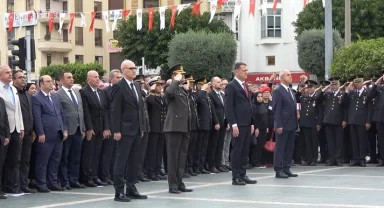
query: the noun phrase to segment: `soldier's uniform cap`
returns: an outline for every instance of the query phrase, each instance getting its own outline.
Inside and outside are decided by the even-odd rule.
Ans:
[[[332,83],[330,81],[324,80],[322,81],[320,81],[320,85],[324,86],[324,87],[329,85]]]
[[[328,82],[329,80],[331,85],[335,85],[339,84],[339,82],[340,78],[338,77],[332,77],[328,79]]]
[[[307,80],[306,83],[308,87],[313,87],[317,85],[317,82],[313,80]]]
[[[136,75],[136,78],[135,76],[134,81],[140,83],[138,84],[143,84],[144,82],[144,75]]]
[[[355,83],[359,83],[364,82],[364,76],[360,75],[356,75],[353,81]]]
[[[160,76],[157,76],[152,78],[146,83],[150,86],[152,86],[154,84],[163,84],[164,83],[163,79],[162,81]]]
[[[202,84],[203,85],[207,83],[207,81],[205,77],[201,77],[201,78],[195,80],[195,84]]]
[[[191,82],[195,82],[194,78],[192,74],[185,74],[185,79]]]
[[[166,71],[171,74],[176,74],[180,73],[181,74],[185,74],[186,72],[184,70],[182,65],[181,64],[177,64],[173,66]]]

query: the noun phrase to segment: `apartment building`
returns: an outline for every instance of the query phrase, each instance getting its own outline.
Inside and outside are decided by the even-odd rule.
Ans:
[[[11,53],[13,47],[10,43],[11,40],[20,38],[25,36],[27,30],[31,31],[31,34],[35,41],[36,60],[32,68],[31,78],[38,78],[40,68],[51,64],[59,64],[78,61],[89,62],[99,61],[105,69],[109,69],[109,54],[107,48],[109,38],[112,33],[106,33],[105,26],[101,13],[97,15],[95,20],[93,33],[88,32],[91,19],[90,11],[104,11],[109,9],[108,0],[99,0],[95,1],[91,0],[0,0],[0,14],[13,12],[20,14],[22,19],[26,20],[27,13],[36,12],[40,14],[37,20],[33,18],[29,21],[16,21],[20,17],[15,17],[14,28],[10,33],[5,28],[6,21],[1,21],[0,25],[2,25],[0,32],[0,64],[9,64],[13,57]],[[87,23],[87,27],[80,27],[81,18],[79,14],[76,16],[71,34],[68,33],[69,25],[69,15],[66,15],[61,35],[58,31],[59,27],[59,14],[63,12],[82,12],[86,13]],[[48,27],[48,17],[47,12],[55,12],[54,29],[50,34]]]

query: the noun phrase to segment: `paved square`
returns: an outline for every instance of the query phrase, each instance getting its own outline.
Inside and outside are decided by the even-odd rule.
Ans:
[[[294,166],[291,171],[299,174],[299,178],[281,179],[275,179],[273,169],[256,169],[248,170],[249,177],[258,180],[257,185],[231,186],[231,173],[225,173],[206,175],[184,179],[188,188],[194,188],[194,192],[174,195],[168,193],[167,181],[140,183],[136,185],[140,192],[149,195],[149,200],[133,200],[129,203],[113,202],[114,190],[112,186],[96,188],[78,189],[62,192],[52,192],[48,194],[37,194],[14,197],[10,196],[7,200],[0,200],[0,207],[19,208],[33,207],[37,208],[52,207],[84,208],[91,207],[131,207],[135,208],[144,207],[169,208],[191,207],[195,208],[211,208],[232,207],[241,208],[249,207],[266,208],[279,207],[286,208],[309,207],[340,207],[363,208],[384,208],[384,169],[371,166],[365,168],[355,167],[328,167],[324,166],[310,167]]]

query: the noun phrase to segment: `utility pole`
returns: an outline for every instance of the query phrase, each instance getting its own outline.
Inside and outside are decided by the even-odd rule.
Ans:
[[[329,79],[329,69],[331,65],[333,58],[333,40],[332,21],[332,0],[325,0],[325,78],[326,80]]]
[[[345,45],[348,46],[351,42],[351,0],[345,0]]]

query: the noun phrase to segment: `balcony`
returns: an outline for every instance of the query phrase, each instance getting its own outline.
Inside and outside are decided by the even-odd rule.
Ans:
[[[70,41],[66,42],[63,41],[63,39],[54,39],[46,38],[44,39],[39,39],[37,43],[37,48],[42,52],[56,52],[63,53],[72,51],[73,46],[71,42]]]

